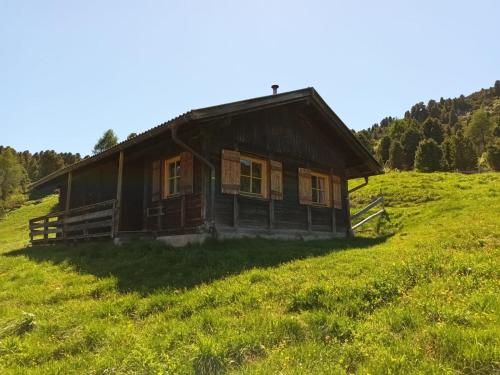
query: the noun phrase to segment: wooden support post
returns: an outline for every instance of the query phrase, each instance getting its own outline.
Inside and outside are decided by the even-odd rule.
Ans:
[[[43,228],[44,234],[44,240],[47,244],[48,240],[48,224],[49,220],[46,216],[46,218],[44,218],[44,224]]]
[[[342,206],[345,207],[346,223],[347,221],[346,235],[349,237],[353,237],[354,233],[353,234],[352,226],[350,210],[350,201],[348,189],[348,185],[347,180],[344,180],[343,187],[345,194],[346,195],[342,194],[343,199],[345,197],[344,202],[345,200],[345,205]]]
[[[312,214],[311,207],[309,204],[307,207],[307,229],[309,232],[312,231]]]
[[[333,233],[336,233],[336,216],[335,207],[332,206],[331,211],[332,219],[331,217],[332,223],[332,228],[331,228]]]
[[[31,227],[33,223],[33,220],[29,220],[29,228],[30,232],[29,234],[30,238],[30,242],[33,242],[33,229]]]
[[[274,227],[274,200],[271,198],[269,201],[269,229],[271,229],[271,231]]]
[[[64,214],[63,219],[63,232],[62,234],[63,238],[67,236],[67,228],[66,221],[68,213],[70,209],[71,192],[72,186],[72,171],[68,172],[67,181],[66,197]]]
[[[268,182],[266,189],[268,189],[269,205],[269,221],[268,226],[271,231],[274,227],[274,200],[272,194],[271,183],[272,185],[271,161],[272,155],[269,155],[267,172]]]
[[[117,189],[116,198],[116,206],[115,221],[114,236],[116,236],[119,230],[120,226],[120,220],[122,193],[123,168],[124,153],[122,149],[119,154],[118,167]]]
[[[143,173],[143,215],[142,226],[142,230],[145,231],[147,230],[148,219],[147,218],[147,208],[148,202],[147,198],[148,188],[148,166],[151,163],[148,163],[145,159],[143,167],[144,168]]]
[[[180,220],[181,224],[181,228],[184,228],[185,226],[185,211],[186,199],[185,195],[182,195],[181,200],[181,209],[180,216],[181,214]]]
[[[239,195],[235,194],[233,196],[233,226],[234,228],[238,228],[239,214],[238,200],[238,196]]]

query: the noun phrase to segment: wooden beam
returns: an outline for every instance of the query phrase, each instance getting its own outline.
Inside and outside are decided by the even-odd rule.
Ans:
[[[312,213],[311,206],[309,205],[307,205],[307,229],[308,231],[312,231]]]
[[[115,234],[116,235],[120,227],[120,218],[122,194],[123,167],[124,157],[124,153],[122,149],[119,153],[118,168],[117,188],[116,199],[116,215],[114,232]]]
[[[333,233],[336,233],[336,213],[335,208],[336,207],[332,206],[331,211],[332,219],[331,217],[332,223],[332,228],[331,228]]]
[[[383,207],[384,203],[384,199],[383,196],[379,196],[370,203],[365,207],[359,211],[351,215],[351,221],[357,218],[367,212],[372,208],[379,204]]]
[[[274,198],[273,200],[271,185],[272,185],[271,172],[271,166],[272,154],[269,154],[268,160],[267,177],[268,177],[266,189],[268,189],[269,206],[268,211],[269,209],[269,228],[271,231],[274,227],[274,220],[275,222],[274,213]],[[269,126],[266,126],[266,135],[268,132]],[[266,113],[266,124],[267,122],[267,111]],[[269,149],[269,144],[268,147]]]
[[[70,208],[71,191],[72,185],[72,171],[68,172],[67,181],[66,199],[65,206],[65,211],[68,211]]]
[[[185,226],[185,211],[186,199],[185,195],[182,195],[181,199],[181,203],[180,218],[181,228],[184,228]]]
[[[72,172],[70,171],[68,173],[67,180],[66,199],[65,206],[64,221],[70,209],[71,190],[72,188]],[[66,236],[67,228],[66,224],[64,224],[63,227],[62,236],[64,237]]]
[[[147,199],[148,185],[148,178],[149,176],[148,171],[148,166],[151,164],[146,160],[144,160],[143,167],[143,203],[142,201],[143,207],[142,229],[145,230],[147,229],[147,222],[148,224],[147,215],[148,203]]]
[[[239,215],[238,196],[239,195],[235,194],[233,196],[233,226],[234,228],[238,228]]]

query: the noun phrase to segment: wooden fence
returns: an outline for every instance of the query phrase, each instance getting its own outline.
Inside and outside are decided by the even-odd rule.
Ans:
[[[379,205],[381,206],[381,209],[373,214],[370,215],[357,223],[352,225],[352,231],[358,228],[362,225],[368,222],[376,217],[381,215],[385,213],[384,200],[383,196],[379,196],[370,203],[365,207],[351,216],[351,222],[361,217],[373,208]]]
[[[116,200],[110,200],[95,204],[81,207],[65,211],[55,212],[45,216],[34,218],[29,221],[30,239],[33,244],[44,243],[51,243],[56,241],[84,239],[102,237],[108,237],[113,238],[115,233],[115,220],[117,215]]]

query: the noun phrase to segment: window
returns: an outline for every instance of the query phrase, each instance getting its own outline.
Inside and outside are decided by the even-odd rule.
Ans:
[[[179,194],[180,190],[180,156],[170,159],[165,161],[165,177],[164,192],[164,196],[166,197]]]
[[[240,192],[246,194],[258,195],[263,196],[263,176],[265,168],[264,163],[266,162],[242,156],[240,160]]]
[[[327,191],[326,186],[326,178],[327,177],[314,174],[311,175],[312,197],[312,202],[318,204],[326,204],[326,195]]]

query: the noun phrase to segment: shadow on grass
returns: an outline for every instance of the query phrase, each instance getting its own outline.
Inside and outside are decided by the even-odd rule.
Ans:
[[[115,276],[118,281],[118,287],[121,292],[136,291],[142,294],[148,294],[158,289],[187,289],[203,283],[207,283],[251,269],[274,267],[294,260],[320,256],[336,251],[367,248],[384,242],[388,236],[376,238],[356,238],[348,240],[298,241],[252,239],[219,241],[209,241],[203,245],[193,246],[177,249],[172,249],[157,241],[138,241],[116,246],[109,242],[98,242],[74,245],[35,246],[11,251],[3,256],[25,256],[36,262],[49,262],[57,265],[62,263],[69,264],[78,272],[92,274],[99,277]]]

